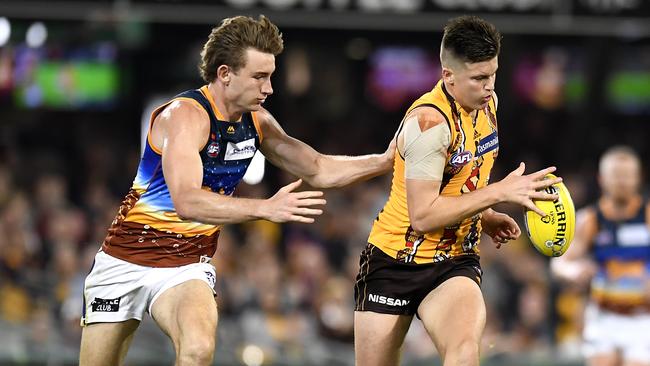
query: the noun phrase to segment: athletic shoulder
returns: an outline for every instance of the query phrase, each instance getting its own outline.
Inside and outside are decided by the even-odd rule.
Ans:
[[[164,119],[174,119],[178,118],[194,120],[201,120],[202,119],[209,120],[209,116],[206,110],[196,101],[192,99],[182,98],[184,99],[174,99],[168,104],[160,114],[160,117]]]
[[[437,109],[431,106],[424,105],[415,108],[411,111],[407,117],[407,119],[416,117],[421,131],[424,132],[438,125],[443,124],[447,124],[447,118]]]
[[[152,141],[157,148],[162,147],[164,136],[177,136],[184,135],[188,133],[196,138],[198,145],[203,146],[209,135],[210,129],[210,118],[207,111],[197,102],[191,99],[183,99],[172,100],[156,117],[152,129]]]
[[[261,106],[260,110],[251,112],[259,122],[262,125],[270,123],[277,123],[277,122],[273,116],[269,111],[262,107]]]

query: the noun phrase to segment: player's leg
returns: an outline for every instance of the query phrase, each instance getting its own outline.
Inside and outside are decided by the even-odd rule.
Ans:
[[[650,361],[631,360],[625,360],[623,364],[623,366],[650,366]]]
[[[413,316],[403,315],[382,314],[369,311],[355,311],[354,328],[355,365],[360,366],[398,366],[400,357],[400,349],[411,322]]]
[[[80,350],[80,365],[85,366],[108,365],[113,366],[121,364],[127,352],[135,331],[138,327],[145,312],[144,300],[139,281],[146,271],[146,267],[131,264],[108,255],[101,251],[96,254],[93,267],[86,278],[84,286],[84,299],[82,321],[83,325]]]
[[[176,366],[195,365],[212,365],[216,340],[216,330],[218,317],[216,304],[213,291],[205,281],[197,279],[192,279],[165,290],[154,302],[151,308],[152,317],[166,334],[172,339],[176,353]]]
[[[618,350],[621,344],[621,340],[616,337],[626,323],[620,323],[619,315],[601,309],[593,303],[589,303],[585,309],[583,335],[583,354],[585,358],[587,366],[621,366],[622,364]]]
[[[110,366],[121,365],[127,352],[135,331],[139,325],[139,321],[135,319],[131,319],[126,321],[113,323],[96,323],[85,325],[82,331],[79,366]]]
[[[596,354],[587,358],[586,363],[587,366],[619,366],[619,358],[616,352],[610,352],[608,353],[602,353]]]
[[[424,326],[437,348],[443,360],[443,366],[479,366],[479,346],[486,319],[486,309],[482,294],[478,285],[472,279],[462,276],[456,276],[445,281],[427,295],[418,308],[418,313]]]
[[[355,361],[357,366],[395,366],[399,364],[400,350],[419,300],[414,294],[424,281],[419,281],[422,277],[421,267],[416,267],[402,263],[390,257],[373,245],[368,244],[362,252],[360,258],[360,266],[355,285],[355,316],[354,325]]]
[[[619,339],[619,343],[620,355],[623,362],[619,363],[623,366],[650,366],[650,334],[647,329],[650,329],[650,315],[646,313],[634,315],[630,317],[620,316],[625,318],[624,326],[620,330],[620,335],[626,337],[623,339]]]
[[[650,345],[648,342],[649,337],[646,333],[648,328],[644,327],[639,327],[634,331],[645,333],[638,336],[638,337],[632,333],[630,337],[629,347],[623,347],[621,354],[621,359],[623,360],[620,364],[623,366],[650,366]]]

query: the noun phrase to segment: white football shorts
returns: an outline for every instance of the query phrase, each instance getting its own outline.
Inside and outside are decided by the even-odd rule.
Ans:
[[[179,284],[196,279],[204,281],[214,291],[216,276],[215,268],[207,260],[200,263],[194,263],[178,267],[164,268],[148,267],[130,263],[100,251],[96,254],[94,264],[85,281],[84,290],[84,304],[81,325],[102,322],[119,322],[131,319],[142,320],[145,312],[150,313],[152,305],[163,292]]]
[[[588,358],[603,353],[612,353],[619,349],[625,361],[638,361],[650,364],[650,314],[644,313],[625,315],[604,310],[592,303],[587,306],[585,313],[585,321],[583,335],[584,343],[583,350],[584,356]]]

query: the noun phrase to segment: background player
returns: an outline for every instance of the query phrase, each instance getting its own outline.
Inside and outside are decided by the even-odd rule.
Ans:
[[[578,211],[576,234],[568,251],[561,257],[553,259],[551,267],[554,274],[559,278],[581,286],[590,287],[590,300],[585,312],[583,336],[584,340],[583,350],[589,366],[650,366],[650,313],[650,239],[649,220],[650,206],[640,193],[641,181],[641,161],[633,150],[625,146],[615,146],[606,151],[600,159],[599,168],[599,182],[602,192],[600,199],[594,204]]]

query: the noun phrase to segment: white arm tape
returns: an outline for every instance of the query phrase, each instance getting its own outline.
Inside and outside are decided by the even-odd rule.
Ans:
[[[423,132],[420,129],[417,117],[415,116],[407,119],[404,126],[404,146],[405,168],[405,177],[409,179],[432,180],[441,181],[443,175],[447,157],[447,151],[451,143],[451,134],[447,123],[441,123]]]

